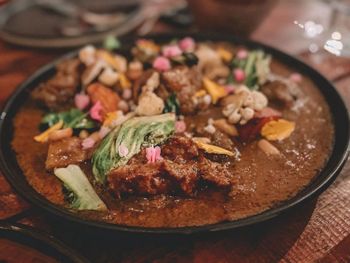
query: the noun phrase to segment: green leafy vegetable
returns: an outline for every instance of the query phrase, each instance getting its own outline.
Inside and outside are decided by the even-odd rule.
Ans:
[[[41,122],[41,123],[50,127],[56,123],[61,119],[64,123],[64,128],[68,128],[69,127],[75,129],[91,129],[96,127],[96,123],[87,117],[88,112],[87,114],[78,109],[72,108],[71,110],[63,112],[57,113],[49,113],[44,116]]]
[[[121,43],[120,43],[119,39],[113,36],[110,35],[106,37],[103,43],[103,47],[108,50],[112,51],[121,47]]]
[[[227,84],[234,84],[235,80],[234,82],[234,78],[232,70],[229,72],[229,74],[227,78]]]
[[[177,114],[181,113],[180,112],[180,108],[178,100],[175,93],[173,93],[166,99],[165,104],[165,106],[163,112],[166,113],[173,112]]]
[[[270,72],[270,67],[271,57],[270,55],[266,55],[263,51],[257,51],[257,56],[255,65],[256,69],[256,73],[258,80],[258,84],[264,84],[267,80],[267,78]]]
[[[108,210],[106,206],[96,193],[88,180],[86,176],[79,166],[75,165],[70,165],[65,168],[58,168],[54,170],[54,174],[62,181],[67,192],[71,207],[78,210],[94,210],[103,211]]]
[[[239,68],[244,70],[246,78],[245,77],[244,83],[248,88],[253,89],[258,89],[260,85],[264,84],[270,71],[270,63],[271,57],[260,50],[253,50],[255,51],[250,51],[248,57],[245,59],[238,59],[236,58],[232,60],[231,67],[234,68]],[[227,83],[234,83],[234,80],[232,74],[228,76]]]
[[[126,164],[134,155],[140,152],[141,148],[159,144],[165,141],[175,130],[175,114],[171,113],[167,113],[162,115],[139,117],[134,117],[125,122],[120,126],[115,127],[101,143],[97,150],[94,153],[92,158],[93,168],[93,173],[97,182],[104,183],[106,179],[106,174],[113,169]],[[119,156],[119,146],[122,145],[128,149],[128,153],[124,156]]]

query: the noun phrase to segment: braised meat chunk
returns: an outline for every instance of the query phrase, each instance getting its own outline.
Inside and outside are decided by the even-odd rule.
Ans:
[[[168,180],[162,176],[163,164],[159,162],[154,164],[137,164],[125,166],[119,168],[111,171],[108,177],[109,187],[115,194],[118,198],[123,193],[134,194],[132,193],[137,193],[140,195],[146,195],[144,194],[152,195],[166,193],[170,192],[171,188],[171,184],[169,180]]]
[[[192,140],[186,137],[182,136],[175,136],[171,138],[170,138],[166,144],[162,146],[162,153],[163,157],[178,163],[182,163],[188,161],[194,160],[194,159],[198,158],[199,154],[198,148],[197,147]]]
[[[226,187],[230,186],[234,184],[235,177],[230,170],[229,166],[227,164],[223,164],[216,162],[211,161],[202,156],[200,159],[199,164],[200,175],[204,180],[213,184],[220,187]]]
[[[190,165],[181,164],[177,164],[167,160],[165,160],[160,162],[147,164],[137,164],[125,166],[112,170],[108,177],[110,190],[111,189],[119,198],[122,193],[141,195],[174,194],[176,193],[190,195],[193,193],[198,178],[197,174]]]
[[[56,72],[55,76],[46,82],[40,84],[32,93],[32,97],[42,103],[47,107],[52,110],[63,109],[68,107],[74,96],[77,90],[79,83],[79,69],[80,61],[77,59],[68,59],[58,64],[56,68],[57,72]]]
[[[197,191],[201,181],[212,184],[218,187],[230,187],[233,183],[233,177],[229,171],[229,167],[223,164],[209,160],[201,153],[192,140],[186,137],[174,136],[168,140],[168,142],[161,147],[162,155],[162,160],[155,163],[147,163],[144,150],[132,158],[126,166],[122,166],[111,171],[108,175],[109,188],[118,198],[123,194],[148,195],[167,194],[193,195]]]
[[[270,101],[282,106],[284,106],[291,107],[298,98],[301,97],[300,90],[295,84],[291,85],[286,85],[288,84],[278,80],[274,80],[274,81],[269,82],[262,86],[261,90]]]
[[[90,157],[88,152],[82,148],[81,143],[81,139],[77,137],[71,137],[60,140],[51,142],[49,146],[47,159],[45,165],[46,163],[46,169],[51,169],[61,167],[65,167],[70,164],[74,164],[82,162]]]
[[[197,105],[193,99],[193,97],[196,92],[201,86],[201,74],[199,70],[195,66],[190,68],[183,66],[178,66],[162,74],[162,79],[167,89],[171,92],[175,92],[180,103],[181,107],[181,113],[186,114],[191,114],[195,113],[197,109]]]

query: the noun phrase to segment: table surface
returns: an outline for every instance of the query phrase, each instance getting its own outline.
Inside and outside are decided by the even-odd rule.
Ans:
[[[174,239],[145,241],[141,239],[109,240],[87,238],[81,233],[72,229],[68,230],[60,222],[52,221],[40,210],[31,206],[17,196],[0,173],[0,218],[33,226],[41,229],[57,236],[94,262],[316,262],[350,262],[350,162],[348,161],[338,178],[324,193],[317,198],[310,200],[297,208],[267,222],[237,230],[207,235]],[[321,4],[310,1],[281,1],[272,11],[269,16],[253,34],[252,38],[279,48],[297,56],[316,68],[332,81],[348,105],[350,105],[350,59],[340,58],[324,53],[311,54],[303,52],[312,41],[302,37],[302,33],[295,25],[294,21],[304,22],[308,19],[313,19],[326,23],[326,10]],[[46,64],[66,51],[38,50],[11,46],[0,41],[0,107],[16,87],[42,65]],[[6,205],[8,199],[17,200],[19,209],[11,211]],[[165,30],[160,25],[157,30]]]

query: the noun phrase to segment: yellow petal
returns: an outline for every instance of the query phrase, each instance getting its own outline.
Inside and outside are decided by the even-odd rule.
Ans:
[[[62,128],[64,123],[61,119],[60,121],[55,124],[49,128],[39,135],[35,136],[34,139],[35,141],[40,142],[46,142],[48,141],[48,137],[51,132],[58,130]]]
[[[269,122],[264,125],[261,131],[261,135],[267,139],[272,141],[277,140],[282,140],[289,137],[294,130],[295,128],[295,123],[283,119],[279,119],[278,121],[274,120]]]
[[[203,89],[201,89],[197,91],[194,96],[197,97],[202,97],[206,95],[207,94],[205,90]]]
[[[106,115],[105,119],[103,123],[103,126],[110,126],[114,120],[118,117],[118,115],[116,111],[112,112],[108,112]]]
[[[98,50],[97,53],[97,57],[101,58],[103,60],[108,64],[113,67],[117,72],[119,68],[119,63],[117,61],[113,56],[112,54],[104,50]]]
[[[217,50],[217,52],[221,58],[224,62],[230,62],[232,60],[233,56],[233,54],[229,51],[221,47],[220,46]]]
[[[141,48],[153,50],[152,51],[155,53],[159,52],[160,48],[159,46],[152,41],[150,40],[143,39],[142,41],[138,41],[137,46]]]
[[[213,104],[214,104],[221,98],[226,96],[227,94],[227,93],[224,87],[212,81],[208,78],[207,77],[203,77],[203,85],[204,87],[210,95],[212,99]]]
[[[131,83],[127,77],[126,78],[125,74],[120,74],[119,77],[120,84],[123,89],[127,89],[131,88]]]
[[[194,141],[199,148],[202,149],[208,153],[219,154],[227,155],[230,156],[234,156],[234,153],[230,151],[220,147],[213,145],[205,143],[201,140],[194,140]]]

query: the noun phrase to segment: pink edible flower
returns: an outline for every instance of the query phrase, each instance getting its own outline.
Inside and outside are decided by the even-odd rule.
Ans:
[[[245,73],[242,69],[238,68],[236,70],[235,68],[233,72],[235,80],[238,82],[242,82],[244,81],[246,76],[245,77]]]
[[[154,146],[146,148],[146,157],[148,161],[148,163],[155,163],[157,161],[162,159],[161,154],[161,150],[159,146],[153,147]]]
[[[179,41],[179,47],[184,51],[193,51],[195,48],[195,40],[194,42],[193,38],[189,37],[187,37],[183,38],[183,39]]]
[[[93,147],[95,143],[94,139],[90,137],[87,138],[82,141],[82,147],[84,150],[89,149]]]
[[[88,95],[81,93],[80,94],[76,94],[74,98],[74,101],[77,108],[81,110],[85,109],[89,104],[90,103],[90,99]]]
[[[107,127],[103,126],[102,126],[99,131],[99,137],[102,139],[109,133],[111,129]]]
[[[302,80],[302,75],[298,73],[292,73],[289,77],[290,80],[296,83],[300,83]]]
[[[169,46],[164,46],[162,50],[163,57],[164,56],[169,58],[173,57],[178,56],[182,54],[182,50],[176,45],[167,45]]]
[[[170,69],[171,67],[170,60],[169,62],[168,58],[161,56],[160,56],[156,58],[153,63],[153,68],[154,68],[160,71],[166,71]]]
[[[90,111],[90,115],[92,119],[96,120],[101,122],[102,121],[102,117],[101,112],[103,108],[101,103],[102,102],[98,101],[91,107]]]
[[[243,59],[247,58],[248,56],[248,51],[244,49],[240,49],[237,53],[236,56],[237,58],[242,60]]]
[[[127,147],[125,145],[121,144],[122,145],[119,145],[118,149],[118,153],[120,157],[124,157],[128,155],[129,151]]]
[[[175,124],[175,129],[176,133],[182,133],[186,131],[186,124],[185,122],[181,120],[182,121],[176,121]]]
[[[229,94],[233,93],[235,89],[234,85],[229,84],[224,87],[227,94]]]

